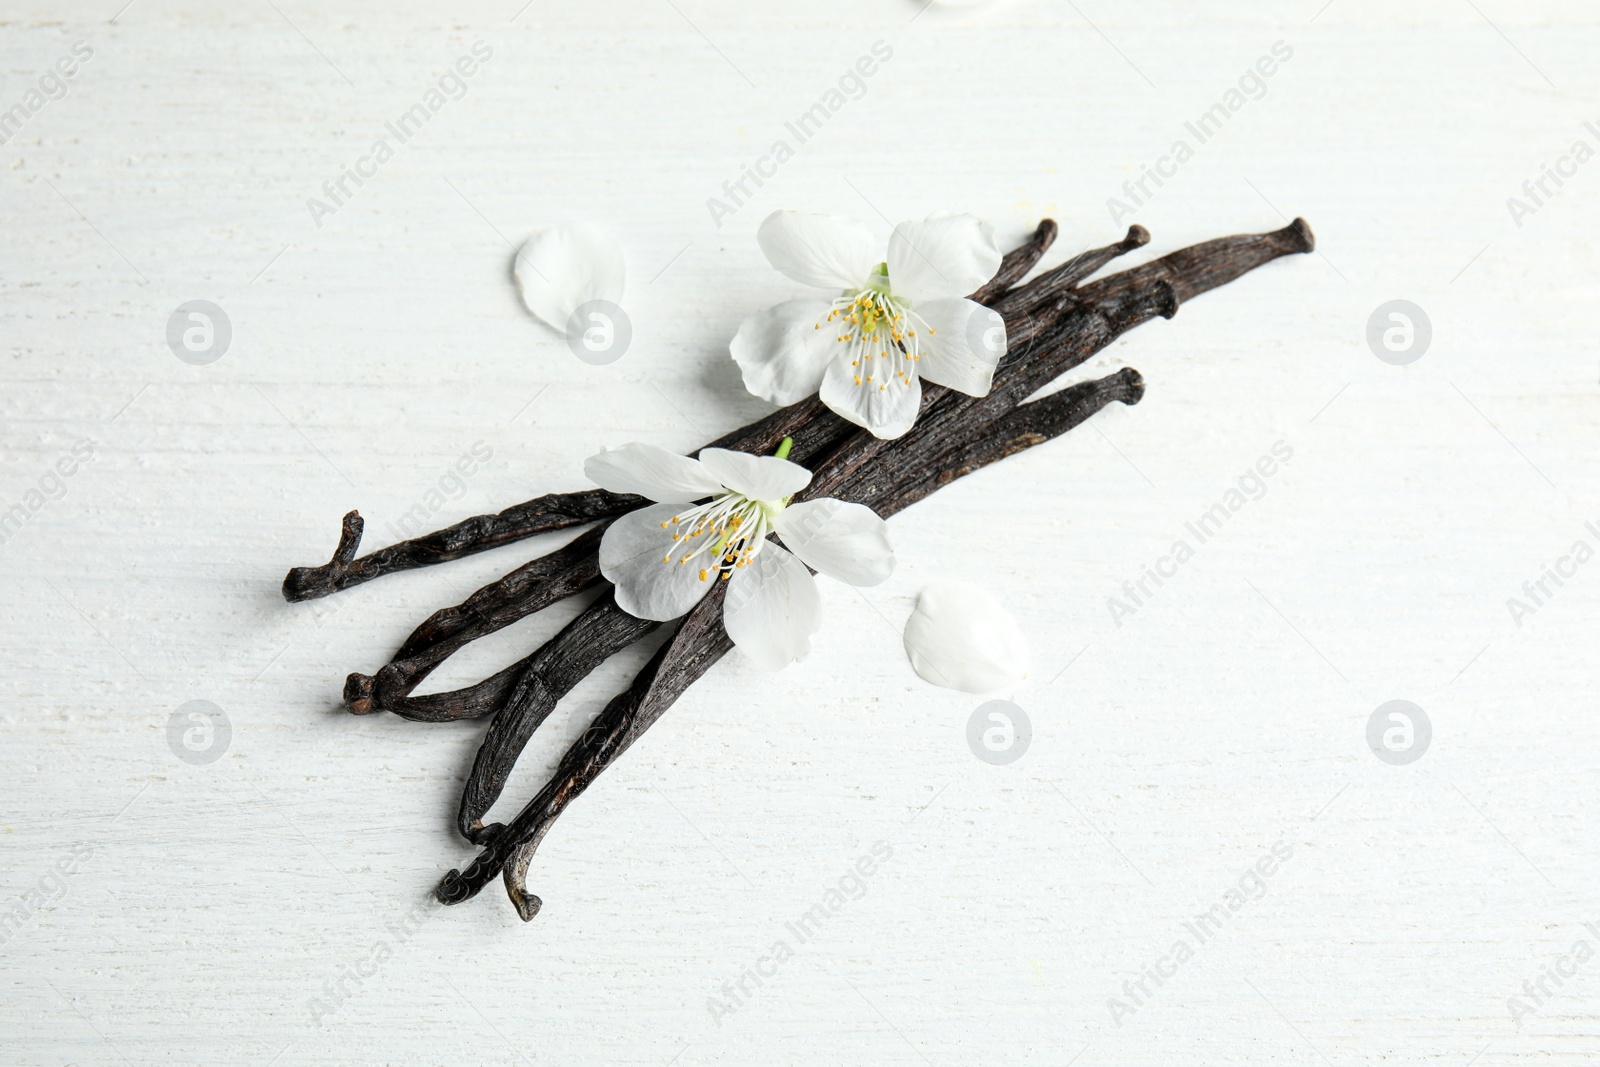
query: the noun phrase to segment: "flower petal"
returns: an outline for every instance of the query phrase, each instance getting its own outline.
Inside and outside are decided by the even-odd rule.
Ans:
[[[750,499],[761,501],[778,501],[803,489],[811,481],[811,474],[806,468],[787,460],[716,448],[704,448],[698,456],[705,469],[725,487]]]
[[[936,685],[972,693],[988,692],[1016,682],[1027,673],[1027,647],[1021,629],[996,598],[980,587],[958,582],[940,582],[925,588],[904,630],[904,647],[915,671],[923,678]]]
[[[775,671],[806,656],[810,650],[810,638],[821,626],[821,599],[813,576],[796,557],[775,544],[767,543],[750,565],[736,570],[729,582],[724,609],[724,628],[737,647],[763,669]]]
[[[909,384],[902,381],[885,383],[864,381],[859,385],[855,384],[856,371],[845,360],[835,360],[828,364],[819,393],[821,400],[833,411],[851,422],[868,429],[878,438],[891,439],[902,436],[915,422],[921,403],[921,388],[919,379],[913,375]]]
[[[970,214],[929,217],[924,222],[905,222],[896,227],[889,244],[887,261],[892,292],[916,302],[961,297],[976,290],[996,274],[1002,258],[991,226]]]
[[[515,256],[514,271],[524,304],[537,317],[565,335],[569,319],[579,306],[594,299],[620,303],[625,285],[625,264],[622,246],[610,232],[587,222],[569,222],[548,228],[528,239]]]
[[[878,259],[875,242],[870,231],[858,221],[834,215],[793,211],[777,211],[764,220],[757,232],[758,243],[772,266],[791,279],[800,283],[830,289],[859,289],[865,284]]]
[[[663,622],[682,616],[706,594],[717,579],[714,573],[702,580],[695,559],[686,564],[678,563],[680,544],[672,540],[672,529],[661,526],[677,513],[674,505],[658,504],[623,515],[606,528],[599,551],[601,574],[614,585],[617,605],[636,617]]]
[[[637,494],[662,503],[677,504],[715,495],[721,490],[721,484],[696,460],[654,445],[633,442],[616,449],[606,449],[585,460],[584,474],[599,487],[617,493]]]
[[[996,365],[1008,350],[1004,320],[998,312],[967,299],[941,299],[918,305],[914,312],[930,327],[927,336],[919,333],[918,338],[922,343],[922,357],[918,365],[919,373],[928,380],[972,396],[986,396],[990,389]]]
[[[837,341],[838,327],[826,321],[831,306],[827,301],[800,299],[779,304],[744,320],[728,348],[740,368],[747,391],[781,407],[804,399],[819,388],[828,359],[840,356],[846,349]]]
[[[885,581],[894,571],[895,559],[886,524],[869,506],[827,498],[794,503],[777,516],[775,527],[784,544],[803,562],[821,573],[854,586],[873,586]]]

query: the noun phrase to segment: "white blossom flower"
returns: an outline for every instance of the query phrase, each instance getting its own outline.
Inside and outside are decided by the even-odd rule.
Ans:
[[[758,229],[758,242],[772,266],[796,282],[843,292],[834,298],[793,299],[745,320],[729,347],[749,391],[778,405],[791,404],[814,392],[839,415],[883,438],[901,437],[913,424],[920,408],[922,378],[969,395],[982,396],[989,392],[995,367],[1007,349],[1001,315],[964,297],[994,276],[1002,259],[991,226],[970,215],[931,216],[923,222],[901,222],[890,238],[886,258],[880,262],[870,232],[858,222],[828,215],[782,211],[770,215]]]
[[[572,319],[579,310],[591,311],[593,305],[616,307],[623,298],[626,268],[622,246],[610,232],[587,222],[568,222],[547,228],[528,239],[516,253],[513,270],[525,306],[539,319],[563,334],[580,334],[591,326],[587,313],[577,324]]]
[[[1026,675],[1028,655],[1026,639],[1017,623],[994,596],[978,586],[955,582],[940,582],[925,588],[904,630],[904,646],[914,669],[924,679],[936,685],[966,692],[985,693],[1014,683]]]
[[[702,449],[697,460],[639,442],[604,451],[585,461],[586,475],[605,490],[642,495],[658,503],[615,519],[603,536],[599,554],[602,575],[614,584],[617,605],[637,617],[664,622],[682,616],[698,603],[719,579],[728,581],[723,623],[732,642],[760,666],[773,671],[804,657],[821,622],[821,598],[808,567],[855,586],[878,585],[892,573],[895,561],[885,522],[867,506],[826,498],[790,503],[792,496],[810,484],[811,472],[785,458],[787,441],[778,456],[761,456],[715,448]],[[782,539],[782,546],[767,539],[774,532]]]

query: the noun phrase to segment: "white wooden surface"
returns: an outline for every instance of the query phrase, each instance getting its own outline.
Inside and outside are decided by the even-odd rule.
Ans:
[[[1600,961],[1570,958],[1536,1001],[1523,989],[1599,926],[1594,646],[1600,563],[1590,563],[1518,627],[1505,604],[1596,524],[1600,162],[1589,162],[1519,228],[1505,202],[1600,120],[1594,6],[1571,1],[1154,3],[1012,1],[956,13],[888,0],[739,5],[718,0],[342,4],[9,0],[0,14],[0,107],[11,107],[80,39],[94,56],[0,153],[0,506],[21,501],[80,440],[94,457],[0,549],[4,580],[3,908],[27,913],[0,948],[0,1059],[7,1063],[1221,1064],[1592,1064],[1600,1055]],[[688,449],[764,410],[743,392],[723,347],[743,316],[792,293],[754,246],[755,224],[779,206],[849,212],[879,226],[948,206],[987,215],[1010,242],[1048,213],[1064,226],[1052,261],[1118,235],[1105,204],[1282,39],[1294,57],[1133,217],[1154,231],[1153,253],[1306,215],[1322,254],[1280,262],[1131,335],[1076,377],[1134,364],[1150,383],[1146,401],[958,484],[893,520],[901,568],[881,589],[825,588],[828,623],[811,660],[773,679],[724,661],[562,818],[531,872],[546,910],[524,927],[495,887],[458,909],[422,907],[440,874],[471,856],[449,827],[480,727],[350,718],[335,708],[344,673],[377,667],[422,616],[554,543],[554,538],[375,583],[317,605],[285,605],[276,590],[286,567],[325,560],[344,510],[360,507],[373,545],[480,440],[494,455],[435,516],[439,524],[581,483],[583,456],[633,438]],[[949,574],[990,584],[1033,635],[1033,674],[1010,693],[1036,728],[1031,749],[1005,768],[976,760],[963,736],[977,698],[927,687],[904,662],[897,632],[923,584]],[[506,241],[566,216],[605,222],[627,243],[635,346],[613,367],[587,367],[519,308]],[[320,229],[304,205],[478,40],[494,50],[467,88]],[[880,39],[893,59],[720,230],[704,205]],[[1115,626],[1105,603],[1280,440],[1294,458],[1134,616]],[[1108,1008],[1277,842],[1292,855],[1225,927],[1124,1019]],[[569,699],[525,757],[498,812],[518,805],[643,653],[609,664]],[[1364,342],[1371,311],[1397,297],[1427,309],[1433,348],[1407,368],[1380,363]],[[163,339],[168,315],[192,298],[223,306],[235,338],[218,363],[182,364]],[[1426,709],[1434,740],[1411,766],[1380,763],[1364,741],[1371,711],[1397,697]],[[194,767],[167,746],[168,717],[191,699],[225,708],[234,733],[222,759]],[[512,659],[571,615],[566,609],[512,628],[448,665],[436,684],[462,684]],[[880,840],[893,854],[806,944],[786,930]],[[724,1018],[707,1007],[782,938],[796,951]]]

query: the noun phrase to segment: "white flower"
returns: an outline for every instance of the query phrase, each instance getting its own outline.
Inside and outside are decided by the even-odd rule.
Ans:
[[[969,395],[982,396],[989,392],[995,367],[1007,350],[1002,316],[964,297],[994,276],[1002,259],[990,226],[970,215],[931,216],[924,222],[901,222],[890,238],[886,260],[879,261],[870,232],[859,223],[829,215],[782,211],[770,215],[759,228],[757,240],[772,266],[796,282],[844,292],[833,299],[799,299],[780,304],[746,320],[729,346],[749,391],[778,405],[789,405],[814,392],[839,415],[883,438],[901,437],[913,424],[920,406],[922,377]]]
[[[599,554],[602,575],[614,584],[617,605],[640,618],[667,622],[686,613],[721,579],[729,582],[724,608],[724,627],[735,644],[760,666],[773,671],[805,656],[821,621],[821,598],[808,567],[858,587],[879,584],[892,573],[895,561],[885,522],[865,505],[824,498],[792,504],[788,501],[811,481],[810,471],[785,459],[706,447],[695,460],[651,445],[634,443],[595,455],[585,462],[585,474],[605,490],[642,495],[659,503],[615,519],[603,536]],[[767,539],[776,532],[787,549]]]
[[[957,582],[941,582],[925,588],[904,630],[904,647],[916,672],[929,683],[974,694],[989,692],[1016,682],[1026,674],[1028,655],[1026,641],[1019,626],[994,596],[979,587]]]
[[[513,270],[526,308],[547,324],[565,335],[573,329],[572,315],[585,305],[600,300],[614,306],[621,302],[625,284],[625,263],[622,247],[612,233],[586,222],[568,222],[545,229],[527,240],[517,252]],[[580,333],[590,325],[585,321],[574,328]]]

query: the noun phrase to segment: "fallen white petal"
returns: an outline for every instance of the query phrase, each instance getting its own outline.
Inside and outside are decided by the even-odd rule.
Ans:
[[[619,305],[625,288],[625,261],[621,244],[608,231],[587,222],[569,222],[548,228],[528,239],[517,253],[513,269],[526,307],[537,317],[564,335],[573,312],[588,301],[603,300]]]
[[[956,582],[938,582],[924,589],[904,631],[904,647],[915,671],[934,685],[974,693],[990,692],[1014,683],[1026,675],[1028,657],[1026,640],[1018,624],[993,595],[978,586]]]

